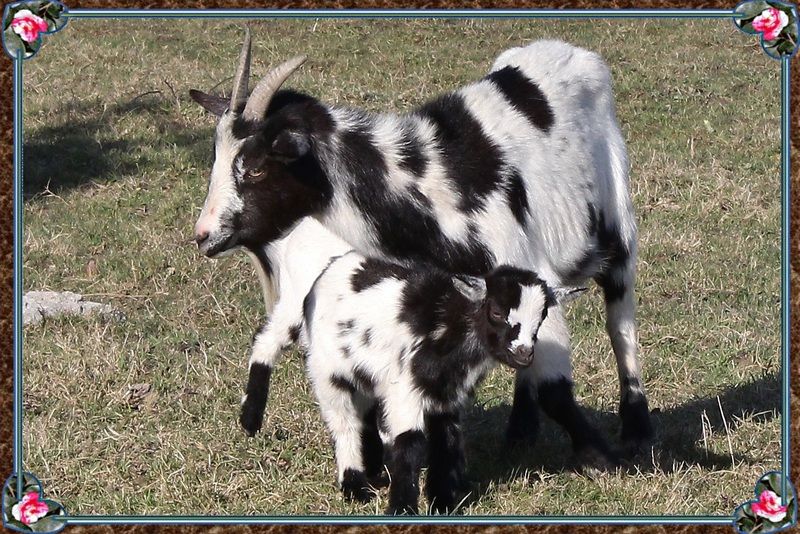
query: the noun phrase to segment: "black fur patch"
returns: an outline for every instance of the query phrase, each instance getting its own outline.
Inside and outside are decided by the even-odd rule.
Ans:
[[[298,342],[301,330],[301,326],[299,325],[293,325],[289,330],[289,336],[292,343],[296,343]]]
[[[352,351],[350,347],[348,346],[343,346],[339,348],[343,358],[348,359],[352,356]]]
[[[353,378],[356,384],[358,389],[366,393],[371,393],[374,391],[375,385],[373,378],[366,372],[362,369],[358,367],[353,367]]]
[[[261,429],[263,422],[263,417],[267,401],[272,368],[267,365],[259,363],[250,364],[248,382],[246,388],[246,398],[241,408],[240,415],[240,423],[245,430],[248,436],[253,437],[257,431]]]
[[[388,278],[394,278],[400,280],[405,279],[409,274],[409,269],[392,263],[372,258],[367,258],[362,263],[360,267],[354,271],[351,277],[351,289],[355,292],[361,292],[375,285]]]
[[[516,67],[507,66],[489,74],[486,79],[490,81],[500,90],[511,105],[528,119],[531,124],[546,132],[550,130],[554,122],[554,115],[547,99],[534,81],[528,78]]]
[[[628,289],[624,283],[624,275],[631,258],[627,248],[620,235],[619,231],[615,226],[607,225],[605,220],[604,213],[601,211],[598,217],[598,231],[597,235],[598,245],[602,254],[606,259],[605,269],[594,278],[603,289],[606,304],[622,299]]]
[[[425,420],[428,443],[428,466],[426,485],[426,495],[434,510],[439,513],[445,513],[452,512],[458,503],[458,495],[464,488],[464,474],[466,466],[462,433],[459,427],[460,418],[458,413],[446,413],[442,414],[427,414]]]
[[[383,445],[379,435],[378,422],[377,406],[373,406],[369,411],[365,413],[362,420],[361,443],[361,450],[365,473],[368,479],[382,478],[384,471]]]
[[[351,394],[355,393],[357,389],[354,383],[347,378],[337,374],[333,374],[330,378],[330,382],[333,387],[340,390]]]
[[[518,170],[515,169],[508,179],[508,186],[506,192],[508,205],[519,225],[525,225],[527,215],[530,213],[528,200],[525,186],[521,176]]]
[[[504,162],[500,151],[489,138],[485,136],[481,125],[470,113],[462,97],[456,94],[444,95],[420,108],[418,114],[430,120],[436,128],[435,141],[442,156],[441,160],[449,178],[454,182],[461,198],[460,209],[464,211],[474,211],[482,207],[487,196],[498,189],[502,183],[501,168]]]
[[[398,149],[400,159],[398,163],[399,166],[416,177],[422,177],[426,170],[428,163],[428,159],[423,150],[421,142],[410,128],[404,128],[402,132],[402,139]]]
[[[416,430],[411,430],[402,433],[396,437],[391,448],[390,475],[392,480],[389,492],[389,503],[386,515],[414,514],[418,513],[419,483],[420,471],[426,456],[426,441],[423,432]]]

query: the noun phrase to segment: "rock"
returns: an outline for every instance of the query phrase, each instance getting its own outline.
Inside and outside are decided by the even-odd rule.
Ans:
[[[23,297],[22,311],[23,319],[23,325],[37,324],[45,318],[66,315],[90,316],[98,314],[113,319],[124,320],[124,315],[115,308],[109,305],[85,300],[82,295],[71,292],[29,291]]]

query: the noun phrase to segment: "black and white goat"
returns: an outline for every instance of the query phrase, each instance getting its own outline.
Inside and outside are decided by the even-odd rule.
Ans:
[[[540,325],[550,309],[567,290],[553,291],[532,272],[506,267],[497,268],[484,278],[463,277],[428,268],[408,268],[351,252],[333,260],[317,280],[305,300],[304,315],[308,344],[307,369],[325,422],[333,438],[340,486],[346,497],[366,502],[373,495],[368,486],[383,470],[383,445],[387,448],[390,485],[388,513],[417,513],[420,468],[428,462],[426,493],[434,511],[453,512],[465,470],[459,416],[474,387],[497,361],[519,370],[535,363],[534,345]]]
[[[634,289],[636,226],[628,189],[626,148],[616,121],[609,70],[597,54],[557,41],[540,41],[501,53],[487,76],[402,115],[378,114],[324,104],[313,97],[278,88],[306,59],[300,55],[271,70],[247,97],[250,59],[250,36],[247,32],[230,100],[191,90],[192,98],[219,117],[215,138],[215,156],[206,201],[195,228],[197,245],[210,258],[240,246],[254,251],[289,231],[302,217],[312,216],[364,255],[402,263],[412,261],[433,264],[449,272],[482,276],[501,263],[531,269],[551,286],[573,285],[592,277],[604,290],[607,314],[606,326],[616,356],[621,392],[622,439],[635,448],[650,439],[652,432],[637,354]],[[568,329],[557,307],[540,328],[538,365],[518,372],[508,436],[513,439],[535,435],[538,426],[537,403],[568,431],[577,449],[595,432],[575,417]]]

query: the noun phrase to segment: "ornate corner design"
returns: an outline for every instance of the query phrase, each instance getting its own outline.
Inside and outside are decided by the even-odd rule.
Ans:
[[[735,18],[734,23],[739,30],[751,35],[758,35],[762,48],[771,58],[780,60],[785,57],[790,57],[796,53],[798,46],[798,18],[797,9],[795,5],[772,0],[750,0],[740,3],[735,9],[735,13],[743,15],[739,18]]]
[[[786,480],[787,496],[782,495],[782,475],[778,472],[769,472],[762,476],[755,485],[755,500],[749,501],[739,506],[734,513],[733,525],[735,530],[741,534],[762,533],[770,533],[784,530],[796,524],[797,520],[797,506],[796,493],[790,481]]]
[[[43,499],[43,492],[40,481],[30,473],[23,473],[23,477],[20,494],[18,484],[17,475],[13,475],[7,479],[3,488],[2,499],[2,512],[3,526],[11,531],[24,532],[56,533],[64,528],[67,514],[63,506],[55,501]]]
[[[56,32],[63,28],[67,21],[63,15],[67,12],[67,8],[62,3],[55,0],[35,0],[14,3],[6,5],[3,12],[3,26],[2,41],[5,52],[14,60],[20,52],[23,59],[31,58],[40,48],[42,44],[42,35]]]

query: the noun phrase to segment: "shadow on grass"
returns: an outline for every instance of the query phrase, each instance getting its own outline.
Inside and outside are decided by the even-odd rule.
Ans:
[[[750,418],[756,421],[768,421],[780,412],[781,395],[780,378],[778,374],[768,374],[750,382],[729,388],[717,395],[697,399],[686,404],[665,410],[654,409],[652,415],[656,436],[652,455],[644,454],[634,462],[622,466],[630,471],[671,473],[682,466],[698,466],[711,470],[729,469],[742,462],[751,463],[755,460],[733,449],[732,454],[717,454],[703,447],[702,419],[706,419],[706,427],[716,434],[723,434],[736,428],[741,419]],[[540,433],[535,444],[519,446],[509,451],[498,436],[503,436],[510,412],[510,405],[502,405],[485,410],[475,406],[468,411],[465,422],[469,480],[477,485],[478,497],[488,494],[490,485],[503,485],[525,475],[526,471],[558,472],[573,468],[570,442],[566,434],[542,413]],[[597,426],[606,438],[618,435],[620,422],[617,414],[584,408],[588,418]],[[724,422],[718,404],[724,409]],[[618,440],[609,439],[613,447]]]
[[[176,147],[187,152],[188,162],[201,165],[210,153],[211,135],[209,131],[186,126],[174,108],[175,104],[161,95],[146,94],[106,106],[102,101],[77,103],[71,102],[60,105],[56,112],[57,124],[33,128],[26,132],[23,148],[23,188],[26,201],[46,191],[56,193],[94,183],[113,181],[123,176],[146,171],[149,167],[166,165],[166,161],[159,161],[158,150],[162,147]],[[145,118],[145,125],[135,129],[119,124],[132,114]],[[118,131],[127,131],[122,136]]]

